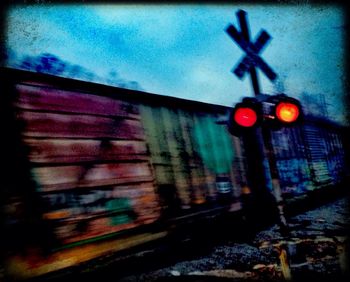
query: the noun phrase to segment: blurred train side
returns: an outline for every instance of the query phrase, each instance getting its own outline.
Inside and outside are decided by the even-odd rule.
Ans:
[[[241,200],[242,184],[247,182],[243,148],[240,139],[229,134],[224,125],[217,123],[218,119],[226,115],[230,109],[226,107],[185,100],[39,74],[7,69],[4,76],[7,84],[8,106],[13,108],[6,117],[13,126],[9,143],[12,168],[18,172],[18,179],[10,179],[2,192],[5,222],[7,269],[10,275],[26,278],[44,274],[167,236],[170,229],[166,223],[179,221],[209,213],[219,214],[225,211],[236,212],[242,209]],[[303,125],[273,132],[273,143],[281,177],[282,191],[286,196],[303,195],[308,191],[340,183],[346,175],[345,156],[342,142],[343,128],[323,121],[308,118]]]
[[[272,140],[280,177],[282,192],[286,198],[304,194],[310,191],[332,186],[344,182],[349,172],[347,168],[347,157],[345,149],[346,132],[345,128],[340,126],[333,122],[319,118],[307,116],[302,125],[290,128],[284,128],[281,130],[272,132]]]

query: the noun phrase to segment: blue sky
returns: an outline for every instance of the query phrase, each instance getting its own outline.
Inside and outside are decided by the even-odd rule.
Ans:
[[[275,71],[284,85],[286,94],[299,98],[303,91],[316,96],[323,93],[329,106],[328,111],[334,119],[342,122],[345,116],[344,95],[345,16],[341,6],[325,5],[237,5],[219,4],[179,5],[122,4],[110,5],[71,5],[42,5],[14,6],[7,11],[7,27],[6,48],[12,55],[7,63],[10,67],[26,55],[35,56],[45,53],[51,53],[72,64],[80,65],[101,77],[107,77],[110,72],[114,71],[125,80],[138,82],[144,91],[159,94],[223,105],[231,106],[245,96],[253,96],[249,78],[239,80],[231,71],[244,55],[242,51],[225,32],[226,27],[231,23],[238,27],[236,13],[238,9],[244,9],[247,13],[253,39],[263,27],[273,38],[260,55]],[[262,92],[271,94],[275,93],[276,84],[272,83],[259,71],[259,76]]]

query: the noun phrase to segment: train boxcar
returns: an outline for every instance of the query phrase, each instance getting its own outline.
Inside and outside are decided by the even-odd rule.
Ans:
[[[303,124],[295,127],[287,128],[272,132],[272,140],[281,182],[282,192],[286,198],[304,194],[308,192],[338,184],[344,181],[347,173],[346,167],[346,158],[343,143],[345,133],[344,128],[328,120],[311,116],[307,116],[304,120]]]
[[[237,183],[244,170],[237,160],[243,158],[234,149],[240,140],[231,137],[223,126],[216,123],[218,115],[225,114],[227,108],[100,85],[15,70],[6,70],[9,105],[12,109],[6,118],[14,126],[9,147],[22,154],[11,156],[19,158],[13,163],[21,178],[8,181],[10,188],[3,191],[6,199],[4,203],[6,217],[10,223],[6,225],[10,252],[25,249],[26,255],[13,254],[8,267],[10,272],[27,277],[39,275],[154,239],[165,236],[168,230],[144,231],[144,227],[160,221],[164,222],[168,219],[181,218],[208,211],[220,212],[222,208],[241,209],[238,198],[240,192]],[[44,246],[45,254],[37,253],[37,245]]]
[[[223,212],[238,212],[242,210],[241,195],[246,193],[247,176],[244,151],[240,139],[229,134],[225,126],[217,121],[227,115],[231,108],[113,87],[42,74],[9,69],[3,69],[2,77],[6,92],[2,97],[3,101],[2,121],[10,125],[4,148],[7,152],[4,182],[1,196],[3,209],[6,270],[11,277],[24,278],[39,276],[167,236],[174,223],[209,214],[219,214]],[[273,132],[273,144],[278,166],[283,194],[289,197],[339,182],[343,179],[345,171],[345,160],[340,131],[337,126],[308,118],[302,125]],[[266,164],[265,179],[269,180],[269,171]]]

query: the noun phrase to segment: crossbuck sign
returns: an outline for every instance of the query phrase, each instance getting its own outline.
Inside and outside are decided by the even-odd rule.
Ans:
[[[261,30],[254,43],[250,41],[250,36],[247,22],[246,17],[246,12],[242,10],[238,10],[237,15],[238,19],[241,30],[240,32],[231,24],[227,27],[226,31],[230,36],[241,48],[246,54],[245,55],[234,69],[233,71],[236,76],[240,79],[244,78],[245,73],[250,72],[251,77],[255,95],[260,94],[259,86],[257,78],[256,68],[260,68],[261,71],[272,81],[276,80],[277,75],[272,69],[259,55],[265,46],[271,38],[271,37],[265,30]]]

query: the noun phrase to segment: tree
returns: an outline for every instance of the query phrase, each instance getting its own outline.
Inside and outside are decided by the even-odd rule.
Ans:
[[[49,53],[45,53],[39,56],[38,56],[36,61],[35,70],[38,72],[48,73],[54,75],[58,75],[62,74],[65,70],[66,66],[66,63],[56,56]]]
[[[23,60],[19,63],[18,68],[26,70],[33,71],[55,75],[60,75],[65,71],[67,67],[67,63],[63,61],[58,57],[49,53],[45,53],[38,56],[25,56]]]
[[[328,105],[329,105],[326,101],[324,94],[312,94],[305,91],[301,93],[300,100],[302,101],[304,113],[322,117],[328,118]]]

